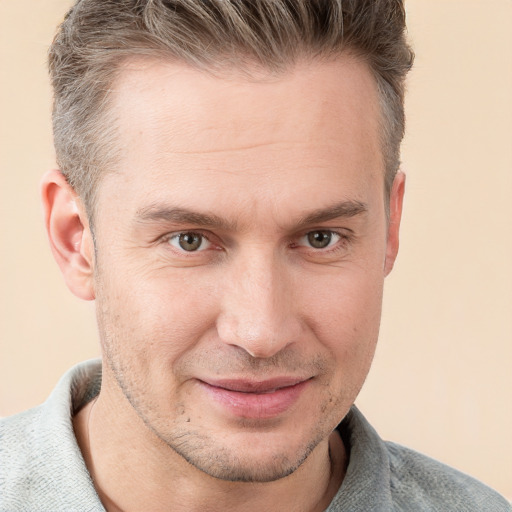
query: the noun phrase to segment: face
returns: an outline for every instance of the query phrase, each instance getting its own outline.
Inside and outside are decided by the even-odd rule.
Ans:
[[[384,277],[395,259],[389,237],[384,198],[384,170],[379,134],[379,110],[375,82],[364,64],[343,56],[333,63],[301,64],[282,76],[251,81],[237,74],[218,79],[175,63],[131,61],[117,83],[114,104],[123,152],[118,171],[104,177],[99,191],[95,222],[96,250],[94,285],[105,366],[102,392],[109,393],[119,414],[136,413],[143,421],[142,436],[164,442],[193,465],[212,476],[228,480],[265,481],[278,479],[296,470],[327,438],[352,405],[368,372],[377,339]]]

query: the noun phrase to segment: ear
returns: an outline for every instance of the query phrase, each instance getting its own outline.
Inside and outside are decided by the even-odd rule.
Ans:
[[[391,190],[389,206],[389,215],[388,232],[385,264],[384,268],[386,277],[390,273],[393,268],[398,252],[399,246],[399,231],[401,218],[402,214],[403,200],[405,188],[405,174],[400,171],[396,174]]]
[[[79,198],[60,171],[53,170],[45,174],[41,182],[41,195],[45,224],[51,248],[55,259],[60,268],[69,289],[78,297],[85,300],[91,300],[95,298],[93,285],[94,257],[94,249],[93,240],[85,210]]]

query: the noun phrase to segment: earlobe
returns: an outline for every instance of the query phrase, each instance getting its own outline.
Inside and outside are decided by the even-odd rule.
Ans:
[[[405,192],[405,175],[403,172],[399,171],[395,177],[390,195],[389,208],[389,214],[388,233],[384,271],[386,276],[390,273],[393,268],[398,252],[399,246],[399,232],[402,213],[404,192]]]
[[[62,272],[68,288],[78,297],[87,300],[95,299],[93,274],[94,268],[94,250],[92,237],[86,213],[79,198],[60,171],[53,170],[45,174],[41,182],[41,196],[44,215],[45,225],[53,255]]]

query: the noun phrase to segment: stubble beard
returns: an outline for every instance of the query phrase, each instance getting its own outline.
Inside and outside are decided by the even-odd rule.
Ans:
[[[113,353],[111,343],[107,342],[108,349],[104,351],[107,365],[120,390],[134,411],[157,442],[161,443],[164,450],[169,449],[195,468],[211,477],[229,482],[250,483],[263,483],[277,481],[290,475],[299,469],[318,445],[330,432],[325,419],[319,423],[309,437],[309,441],[297,450],[291,456],[283,451],[275,453],[263,460],[256,461],[248,455],[244,456],[237,453],[237,447],[229,444],[229,439],[219,440],[209,431],[199,430],[189,423],[184,415],[179,415],[180,421],[175,421],[171,426],[165,418],[153,417],[153,411],[141,394],[130,385],[126,377],[130,375],[129,368],[125,368],[120,361]]]
[[[161,443],[163,451],[169,449],[195,468],[214,478],[230,482],[261,483],[276,481],[291,475],[302,465],[317,446],[330,434],[332,427],[327,426],[328,419],[323,417],[310,433],[306,441],[291,454],[283,450],[256,461],[248,453],[244,456],[236,445],[231,445],[226,435],[220,440],[210,431],[204,428],[198,429],[188,419],[186,414],[176,414],[172,424],[165,418],[155,416],[156,406],[151,404],[141,391],[145,387],[133,385],[129,377],[134,373],[123,364],[112,338],[103,331],[104,358],[109,371],[122,394],[157,443]],[[330,397],[325,403],[334,400],[341,403],[340,397]],[[181,405],[175,404],[177,411]],[[243,422],[239,428],[244,429]]]
[[[120,324],[121,320],[106,308],[100,306],[111,303],[107,297],[100,298],[98,292],[96,305],[98,324],[105,362],[113,382],[156,442],[161,443],[163,450],[170,450],[195,468],[214,478],[231,482],[263,483],[279,480],[292,474],[303,464],[318,445],[329,436],[332,430],[341,419],[326,414],[327,409],[339,411],[347,401],[348,392],[340,396],[326,396],[318,412],[319,422],[313,425],[301,444],[290,454],[284,449],[256,462],[248,455],[243,456],[237,446],[230,443],[226,435],[220,440],[214,433],[203,426],[198,429],[191,421],[187,421],[186,415],[178,412],[182,404],[173,404],[175,414],[171,424],[168,418],[158,416],[158,404],[147,396],[148,383],[142,374],[142,380],[136,378],[140,372],[140,367],[137,363],[126,361],[122,354],[124,337],[133,336],[133,332],[125,332]],[[245,370],[248,374],[274,372],[276,367],[291,371],[304,368],[304,363],[300,357],[293,357],[287,361],[286,355],[277,357],[264,361],[254,359],[246,353],[242,359],[232,361],[233,370],[240,374]],[[320,374],[329,374],[330,362],[321,356],[309,363],[310,370]],[[204,351],[194,361],[200,368],[202,363],[207,369],[211,364],[212,355]],[[134,343],[132,338],[132,346],[144,346],[145,340]]]

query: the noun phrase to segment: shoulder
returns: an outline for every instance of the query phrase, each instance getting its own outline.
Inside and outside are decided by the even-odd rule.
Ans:
[[[41,423],[45,421],[41,406],[10,417],[0,420],[0,510],[26,510],[26,504],[34,493],[34,489],[45,486],[45,479],[48,478],[49,470],[46,466],[45,460],[57,447],[53,445],[53,440],[39,434],[42,430]]]
[[[408,512],[412,511],[433,512],[512,512],[512,507],[503,497],[482,483],[454,469],[412,450],[394,443],[383,441],[359,410],[354,405],[337,429],[349,454],[349,461],[344,481],[328,511],[359,510],[378,512]]]
[[[389,456],[390,480],[390,489],[394,502],[399,506],[399,510],[422,510],[464,512],[479,512],[483,510],[490,512],[512,512],[512,506],[499,494],[479,481],[461,472],[415,451],[391,442],[384,442]]]
[[[34,454],[37,447],[37,438],[36,433],[38,429],[38,423],[40,420],[41,410],[40,406],[7,418],[0,419],[0,469],[0,482],[5,482],[7,476],[11,476],[15,473],[18,466],[25,466],[31,461],[31,454]]]
[[[72,420],[74,408],[98,388],[97,379],[90,381],[87,377],[98,375],[98,364],[87,363],[75,367],[63,377],[46,402],[37,407],[13,416],[0,420],[0,512],[9,511],[49,511],[56,512],[78,510],[102,510],[74,435]]]

